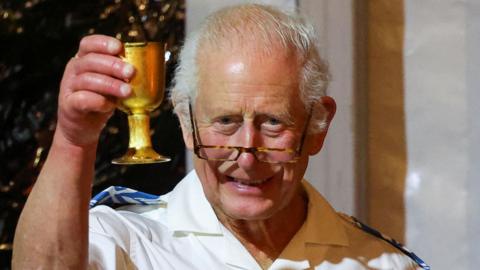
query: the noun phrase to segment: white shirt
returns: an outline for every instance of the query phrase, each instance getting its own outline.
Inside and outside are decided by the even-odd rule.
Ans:
[[[219,222],[211,206],[204,195],[202,187],[196,174],[193,170],[171,192],[161,196],[161,204],[146,206],[130,206],[115,210],[106,206],[97,206],[90,211],[89,262],[89,269],[238,269],[261,270],[260,266],[234,235]],[[305,182],[304,185],[309,198],[308,218],[279,257],[268,269],[344,269],[348,270],[373,269],[416,269],[412,260],[394,248],[380,240],[363,232],[350,223],[346,217],[338,215],[316,191]]]

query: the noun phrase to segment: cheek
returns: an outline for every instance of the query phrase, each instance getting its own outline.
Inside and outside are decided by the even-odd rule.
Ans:
[[[216,170],[214,166],[209,164],[208,162],[202,159],[200,159],[195,156],[194,159],[194,167],[200,180],[204,190],[204,193],[209,197],[213,196],[217,190],[219,182],[219,179],[216,173]]]
[[[201,144],[208,145],[219,145],[217,146],[229,145],[229,141],[230,139],[235,136],[230,136],[223,134],[222,133],[207,129],[200,129],[199,132],[199,140]]]
[[[308,157],[303,156],[297,162],[293,164],[289,164],[285,165],[284,170],[284,176],[283,174],[284,181],[292,182],[295,183],[299,183],[303,179],[308,163]]]
[[[211,201],[215,189],[214,186],[211,181],[212,177],[212,173],[209,168],[205,163],[204,161],[195,157],[194,158],[194,167],[197,174],[201,183],[203,191],[208,201]]]
[[[267,146],[267,147],[278,148],[287,148],[294,149],[297,147],[294,133],[289,131],[285,131],[284,133],[278,136],[263,136],[263,144]]]
[[[211,182],[215,175],[213,170],[206,160],[201,159],[195,156],[194,157],[194,167],[203,185],[203,182],[207,183]]]

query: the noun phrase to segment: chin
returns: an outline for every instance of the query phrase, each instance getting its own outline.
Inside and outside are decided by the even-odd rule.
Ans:
[[[230,218],[238,220],[254,221],[257,220],[265,220],[270,218],[277,212],[275,205],[271,200],[266,199],[254,198],[256,199],[248,198],[242,198],[244,199],[230,200],[224,203],[217,207],[216,211],[221,211],[222,213]]]

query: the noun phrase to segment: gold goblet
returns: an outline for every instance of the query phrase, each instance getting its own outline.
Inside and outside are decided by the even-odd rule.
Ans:
[[[124,53],[123,60],[132,64],[135,68],[135,73],[130,83],[133,91],[131,96],[125,99],[119,100],[117,108],[128,114],[129,136],[129,144],[127,152],[121,157],[113,160],[112,163],[117,164],[138,164],[157,163],[170,161],[170,158],[158,154],[152,147],[150,135],[150,120],[149,113],[159,106],[163,100],[165,80],[164,59],[165,50],[163,45],[158,42],[135,42],[131,43],[124,43]]]

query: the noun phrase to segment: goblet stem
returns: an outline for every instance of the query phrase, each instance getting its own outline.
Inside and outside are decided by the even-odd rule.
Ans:
[[[114,159],[111,163],[118,164],[142,164],[166,162],[170,161],[170,158],[161,155],[156,152],[152,147],[150,135],[150,126],[149,121],[150,119],[148,115],[143,113],[136,113],[128,116],[129,132],[129,147],[126,154],[118,159]]]
[[[128,116],[129,134],[129,148],[139,149],[153,146],[152,145],[150,135],[150,129],[149,116],[145,114],[133,114]]]

